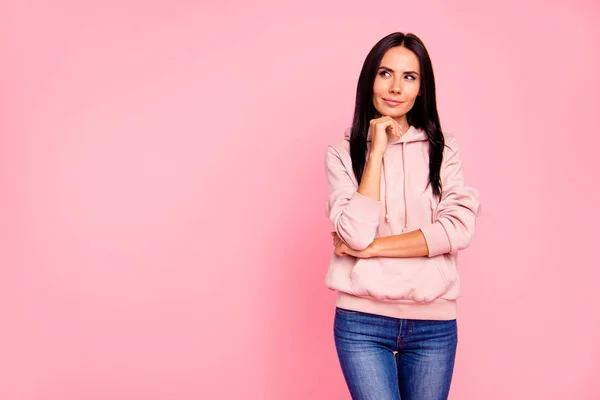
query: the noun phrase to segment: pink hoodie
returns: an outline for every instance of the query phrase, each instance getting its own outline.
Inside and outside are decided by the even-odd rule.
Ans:
[[[326,287],[339,291],[335,305],[339,307],[399,318],[444,320],[456,318],[456,300],[460,294],[460,283],[457,271],[458,251],[468,247],[473,236],[480,205],[476,188],[465,186],[461,160],[456,140],[452,136],[445,134],[446,147],[444,151],[441,173],[442,185],[442,201],[434,197],[428,184],[429,170],[429,144],[425,132],[411,126],[400,139],[389,144],[384,155],[381,182],[381,202],[359,194],[349,151],[349,127],[345,132],[345,138],[328,146],[326,154],[326,167],[329,195],[326,212],[336,232],[353,249],[360,250],[368,247],[374,238],[395,235],[420,229],[425,237],[429,250],[428,257],[397,258],[377,257],[366,259],[357,259],[353,257],[332,255],[326,278]],[[366,144],[370,148],[370,136]]]

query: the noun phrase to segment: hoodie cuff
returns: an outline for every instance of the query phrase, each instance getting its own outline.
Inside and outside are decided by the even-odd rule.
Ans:
[[[380,219],[381,206],[381,202],[362,195],[357,192],[355,192],[346,207],[346,213],[357,221],[362,221],[371,224],[378,224]]]
[[[437,222],[420,229],[424,236],[428,247],[429,252],[428,257],[432,257],[451,252],[451,245],[445,230],[442,224]]]

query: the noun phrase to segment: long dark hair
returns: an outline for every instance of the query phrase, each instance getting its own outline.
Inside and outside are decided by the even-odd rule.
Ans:
[[[367,137],[371,119],[375,118],[376,110],[373,103],[373,87],[376,74],[385,53],[392,47],[402,46],[412,51],[419,60],[421,77],[420,92],[412,108],[407,115],[408,123],[416,128],[423,129],[427,135],[430,146],[429,151],[429,181],[434,195],[440,197],[442,189],[440,174],[443,152],[445,144],[442,132],[437,109],[434,74],[430,57],[422,41],[415,34],[397,32],[388,35],[379,41],[368,54],[364,62],[359,78],[357,87],[355,108],[350,138],[350,151],[354,173],[360,185],[366,161]]]

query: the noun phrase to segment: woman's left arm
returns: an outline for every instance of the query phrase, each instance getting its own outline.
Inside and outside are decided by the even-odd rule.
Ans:
[[[335,232],[331,232],[334,239],[334,245],[336,248],[336,254],[341,255],[345,254],[359,258],[384,257],[422,257],[427,256],[429,252],[425,238],[420,230],[416,230],[402,234],[385,237],[375,238],[371,244],[366,249],[359,251],[349,248],[339,237]]]
[[[476,219],[479,214],[480,205],[478,189],[465,185],[463,168],[458,146],[454,137],[450,137],[445,152],[441,170],[441,175],[443,194],[434,216],[434,222],[417,230],[398,235],[376,238],[368,248],[360,252],[356,252],[349,249],[345,253],[361,258],[380,257],[431,257],[447,253],[453,253],[466,248],[470,245],[474,233]]]

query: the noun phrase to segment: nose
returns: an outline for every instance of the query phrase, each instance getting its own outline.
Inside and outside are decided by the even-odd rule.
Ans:
[[[400,94],[401,92],[401,85],[399,80],[395,80],[390,87],[390,92],[396,94]]]

